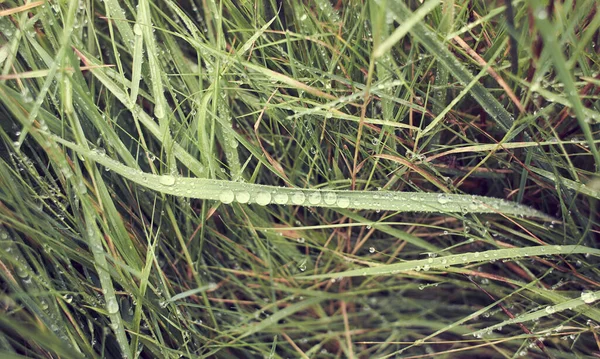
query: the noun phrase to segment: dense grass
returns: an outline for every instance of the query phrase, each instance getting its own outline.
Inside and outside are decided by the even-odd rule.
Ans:
[[[600,355],[598,239],[600,80],[600,10],[596,1],[526,1],[507,5],[486,1],[374,1],[94,0],[35,1],[7,0],[0,3],[0,283],[1,287],[0,356],[4,358],[199,357],[234,358],[424,357],[489,358],[580,358]]]

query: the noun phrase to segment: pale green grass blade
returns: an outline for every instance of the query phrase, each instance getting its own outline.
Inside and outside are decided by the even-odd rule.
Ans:
[[[279,188],[271,186],[194,178],[177,177],[170,175],[154,175],[129,168],[97,151],[90,151],[55,136],[50,136],[56,141],[70,148],[134,182],[162,193],[183,197],[216,200],[226,203],[246,203],[312,206],[330,208],[351,208],[373,210],[388,210],[404,212],[474,213],[499,213],[544,218],[549,219],[550,217],[536,210],[514,203],[499,199],[477,196],[449,194],[372,191],[335,191],[308,189]]]
[[[176,301],[184,299],[190,296],[195,295],[198,293],[201,293],[215,288],[214,284],[210,285],[208,285],[197,288],[191,289],[187,291],[177,294],[169,298],[168,302],[176,302]]]
[[[568,310],[574,310],[579,311],[580,307],[593,304],[596,300],[600,299],[600,291],[594,292],[583,292],[580,297],[567,300],[554,305],[550,305],[542,309],[529,313],[520,315],[502,322],[478,331],[471,333],[474,336],[480,337],[486,334],[488,334],[497,329],[511,324],[522,323],[532,321],[536,321],[548,316]]]
[[[412,27],[423,20],[423,18],[437,7],[441,0],[427,0],[409,17],[407,21],[401,23],[401,25],[394,30],[392,34],[379,45],[372,55],[376,58],[378,58],[388,51],[402,38],[410,31]]]
[[[561,184],[570,189],[575,191],[600,200],[600,190],[595,186],[567,179],[562,177],[558,178],[555,174],[535,167],[529,167],[533,172],[538,174],[555,183]]]
[[[176,167],[175,155],[173,149],[173,140],[169,124],[171,112],[164,95],[164,89],[162,77],[163,72],[158,61],[159,51],[155,38],[153,25],[150,10],[150,3],[146,0],[140,0],[139,7],[139,13],[138,15],[141,19],[139,23],[142,33],[147,52],[147,56],[150,73],[150,80],[154,103],[154,116],[159,120],[160,135],[164,144],[163,149],[166,153],[167,163],[170,172],[177,172]]]
[[[111,328],[115,334],[122,354],[124,356],[132,357],[128,341],[120,311],[119,302],[115,295],[115,291],[109,269],[108,263],[98,228],[95,224],[95,217],[93,211],[89,206],[84,197],[83,200],[83,206],[85,217],[85,226],[87,231],[86,235],[95,261],[95,265],[102,287],[103,295],[105,299],[105,309],[112,323]]]
[[[369,267],[362,269],[358,269],[335,273],[329,273],[297,277],[304,279],[320,279],[350,277],[391,275],[406,272],[413,272],[435,270],[443,270],[451,267],[507,259],[523,258],[546,255],[571,254],[588,254],[596,256],[600,256],[600,250],[593,248],[575,245],[554,245],[552,246],[541,246],[517,248],[492,250],[480,252],[472,252],[438,257],[419,260],[413,260],[399,263],[384,265],[374,263]]]
[[[277,324],[279,320],[283,319],[297,312],[305,309],[315,305],[324,300],[326,298],[318,297],[314,297],[305,300],[301,302],[290,305],[283,309],[279,310],[274,313],[268,318],[262,321],[251,326],[241,333],[238,339],[241,339],[272,326]]]
[[[121,2],[117,0],[105,0],[106,8],[105,6],[106,12],[108,17],[113,20],[125,44],[133,44],[135,41],[135,36],[129,21],[126,17],[126,14],[124,10],[121,6]]]
[[[27,123],[19,138],[19,142],[22,142],[34,121],[37,117],[46,95],[49,90],[56,75],[57,70],[63,62],[63,60],[71,44],[71,39],[70,39],[73,29],[75,19],[75,15],[77,7],[76,1],[73,0],[69,2],[68,11],[64,20],[65,22],[65,26],[62,33],[60,50],[59,49],[52,65],[42,87],[41,88],[37,98],[33,105],[29,114]]]
[[[143,35],[142,24],[140,20],[142,16],[138,16],[138,20],[134,26],[133,30],[135,35],[135,39],[132,66],[133,64],[131,83],[130,96],[130,100],[133,105],[136,102],[139,90],[139,86],[141,78],[142,65],[143,59]]]

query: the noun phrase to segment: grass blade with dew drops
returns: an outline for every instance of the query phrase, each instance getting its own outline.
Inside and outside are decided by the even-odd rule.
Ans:
[[[227,204],[232,202],[245,203],[292,205],[332,208],[351,208],[367,210],[387,210],[403,212],[470,213],[501,213],[507,215],[515,215],[536,217],[547,220],[553,220],[550,216],[531,208],[501,199],[469,195],[404,192],[370,191],[350,191],[283,188],[272,186],[195,178],[176,177],[171,175],[153,175],[126,166],[97,151],[89,150],[54,135],[48,135],[55,141],[102,165],[132,181],[161,193],[190,198],[217,200]]]
[[[582,292],[579,298],[566,299],[554,305],[549,305],[542,309],[525,314],[520,315],[469,334],[480,338],[483,334],[488,334],[495,330],[511,324],[522,323],[530,321],[537,321],[542,318],[568,310],[576,311],[596,321],[600,320],[600,316],[597,310],[591,311],[580,308],[580,307],[590,305],[592,304],[600,298],[600,291],[591,292]]]
[[[374,263],[368,268],[357,269],[334,273],[329,273],[296,277],[303,279],[324,279],[345,277],[374,276],[391,275],[403,272],[415,271],[442,270],[452,267],[476,263],[482,263],[490,261],[547,255],[570,254],[587,254],[600,256],[600,250],[588,247],[576,245],[554,245],[550,246],[538,246],[518,248],[514,248],[465,253],[418,260],[414,260],[398,263],[382,265]]]

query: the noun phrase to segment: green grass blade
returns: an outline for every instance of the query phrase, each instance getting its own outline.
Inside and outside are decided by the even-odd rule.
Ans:
[[[375,58],[379,58],[388,51],[418,23],[422,21],[427,15],[437,7],[441,0],[428,0],[419,7],[408,19],[408,21],[402,22],[401,25],[396,28],[391,35],[380,44],[374,52],[373,55]]]
[[[542,309],[525,314],[520,315],[502,322],[478,331],[471,333],[473,336],[480,337],[502,327],[513,324],[539,320],[542,318],[549,316],[568,310],[572,310],[579,311],[579,307],[593,304],[596,300],[600,299],[600,291],[594,292],[583,292],[579,298],[569,299],[554,305],[550,305]]]
[[[183,197],[216,200],[226,203],[256,203],[262,205],[272,204],[309,206],[331,208],[350,208],[374,210],[387,210],[403,212],[473,213],[500,213],[525,216],[531,216],[549,219],[550,217],[536,210],[514,203],[499,199],[467,195],[376,191],[330,191],[326,190],[282,188],[271,186],[194,178],[177,177],[170,175],[153,175],[130,168],[96,151],[87,150],[79,146],[55,136],[50,136],[56,141],[138,184],[162,193]]]
[[[419,260],[414,260],[398,263],[383,265],[373,263],[371,267],[361,269],[357,269],[336,273],[329,273],[297,277],[304,279],[321,279],[364,276],[374,276],[391,275],[406,272],[413,272],[434,270],[442,270],[456,266],[462,266],[474,263],[482,263],[492,261],[508,259],[524,258],[536,256],[566,254],[577,254],[582,253],[596,256],[600,256],[600,250],[583,246],[573,245],[555,245],[553,246],[539,246],[518,248],[502,249],[479,252],[472,252],[438,257]]]

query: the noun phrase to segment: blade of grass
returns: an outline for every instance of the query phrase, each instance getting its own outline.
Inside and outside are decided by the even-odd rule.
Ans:
[[[309,189],[297,189],[196,178],[188,178],[165,175],[159,176],[142,172],[124,165],[97,151],[89,150],[53,135],[49,135],[52,139],[134,182],[162,193],[183,197],[216,200],[226,203],[256,203],[262,205],[272,204],[312,206],[330,208],[347,208],[417,212],[462,213],[499,213],[539,217],[549,219],[547,215],[530,208],[500,199],[467,195],[376,191],[333,191]]]
[[[600,250],[588,247],[576,245],[556,245],[552,246],[539,246],[516,248],[492,250],[480,252],[471,252],[465,253],[418,260],[412,260],[399,263],[384,265],[373,263],[369,268],[356,269],[335,273],[329,273],[305,276],[298,276],[297,279],[309,279],[307,280],[349,277],[391,275],[406,272],[413,272],[435,270],[443,270],[450,267],[467,265],[473,263],[481,263],[498,260],[522,258],[546,255],[569,254],[577,254],[582,253],[596,256],[600,256]]]

